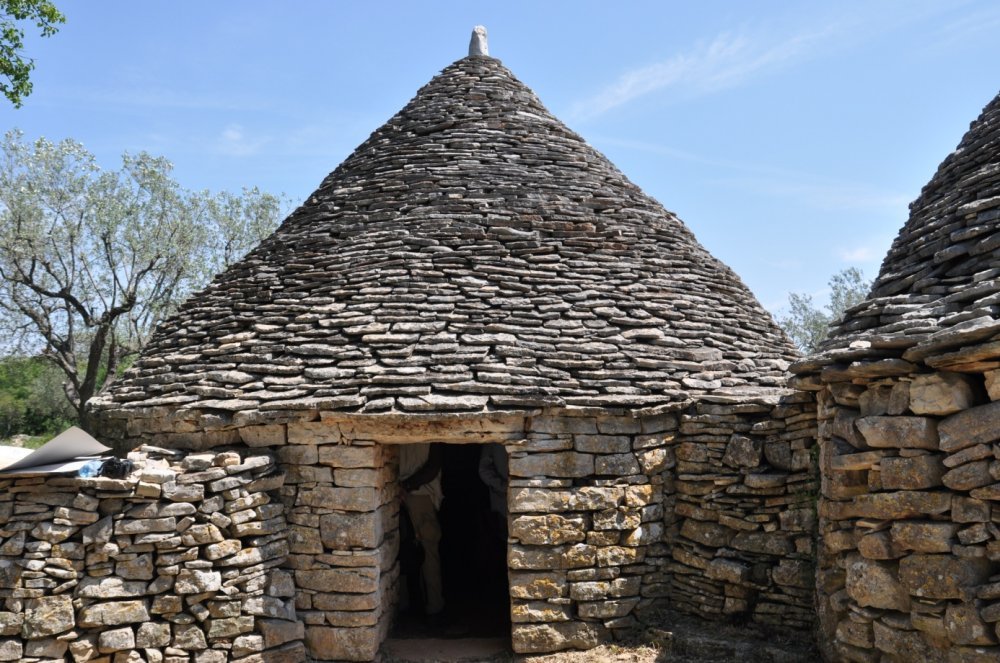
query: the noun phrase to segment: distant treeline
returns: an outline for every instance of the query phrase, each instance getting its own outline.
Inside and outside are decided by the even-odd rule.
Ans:
[[[7,438],[15,434],[44,435],[53,435],[76,423],[75,411],[65,396],[62,384],[65,378],[61,371],[43,358],[13,356],[0,358],[0,438]]]

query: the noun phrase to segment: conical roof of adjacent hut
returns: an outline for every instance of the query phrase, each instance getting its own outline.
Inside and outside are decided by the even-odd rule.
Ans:
[[[1000,196],[1000,94],[991,101],[972,124],[954,152],[947,156],[917,199],[910,206],[909,218],[890,248],[867,300],[849,310],[832,331],[820,354],[798,363],[797,373],[835,360],[904,353],[905,359],[921,359],[942,348],[991,337],[1000,332]]]
[[[552,404],[637,406],[683,400],[695,393],[734,397],[742,390],[780,386],[795,352],[787,338],[736,275],[702,248],[682,222],[630,182],[605,158],[548,112],[535,95],[495,58],[471,55],[450,65],[345,160],[271,237],[216,279],[159,327],[136,364],[95,404],[97,411],[158,405],[211,410],[275,410],[311,408],[365,412],[476,411]]]

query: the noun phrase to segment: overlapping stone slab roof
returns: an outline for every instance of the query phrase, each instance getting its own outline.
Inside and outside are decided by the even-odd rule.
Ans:
[[[867,300],[847,312],[841,322],[833,327],[822,352],[795,365],[796,372],[808,372],[826,364],[900,355],[907,360],[920,360],[953,346],[990,339],[1000,334],[1000,152],[1000,94],[991,101],[972,124],[954,152],[947,156],[911,207],[909,219],[893,242]]]
[[[228,411],[316,409],[367,412],[474,411],[547,405],[612,405],[629,407],[682,401],[696,394],[737,397],[743,390],[780,387],[796,351],[738,277],[701,247],[684,224],[625,178],[609,161],[549,113],[534,94],[495,58],[473,55],[449,66],[344,161],[272,236],[189,301],[159,328],[135,365],[95,404],[97,411],[160,405]]]

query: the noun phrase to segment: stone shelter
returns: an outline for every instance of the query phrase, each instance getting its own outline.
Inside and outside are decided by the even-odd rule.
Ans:
[[[49,646],[80,638],[81,660],[214,661],[373,660],[396,618],[401,589],[399,445],[432,442],[446,449],[444,510],[470,502],[477,445],[502,444],[509,460],[507,539],[498,548],[512,645],[520,653],[591,647],[637,629],[644,612],[666,604],[681,612],[808,630],[813,626],[814,483],[811,462],[816,413],[811,392],[785,388],[788,365],[798,357],[791,343],[736,275],[699,245],[691,231],[549,112],[500,61],[478,51],[446,68],[334,170],[276,232],[162,323],[136,363],[93,406],[101,440],[132,453],[141,467],[130,479],[68,479],[54,503],[32,478],[11,485],[6,497],[16,528],[0,530],[4,543],[38,556],[31,573],[53,576],[27,593],[23,573],[7,580],[10,614],[60,611],[62,630],[31,630]],[[73,630],[74,614],[88,629],[114,625],[117,640]],[[48,505],[61,513],[45,528],[32,515]],[[460,552],[444,558],[446,568],[471,564]],[[57,580],[67,568],[83,578],[74,586]]]
[[[986,662],[1000,659],[1000,281],[1000,95],[991,101],[911,205],[909,219],[892,245],[867,300],[847,312],[820,353],[794,364],[796,386],[818,391],[821,486],[819,505],[818,600],[821,635],[831,661],[941,661]]]

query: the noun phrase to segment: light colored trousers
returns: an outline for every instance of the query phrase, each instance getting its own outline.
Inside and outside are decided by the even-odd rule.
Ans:
[[[444,607],[439,546],[441,538],[441,529],[437,513],[432,500],[429,496],[410,494],[403,492],[403,502],[414,529],[416,538],[422,547],[424,557],[421,572],[423,587],[426,598],[426,614],[431,615],[440,613]]]

